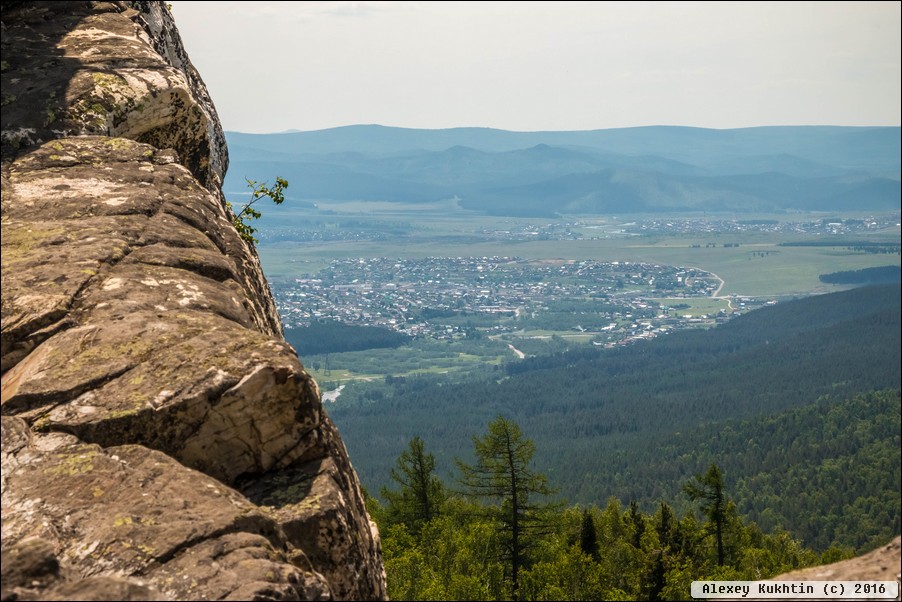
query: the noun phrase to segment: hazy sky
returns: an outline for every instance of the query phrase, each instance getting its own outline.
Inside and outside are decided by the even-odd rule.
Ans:
[[[482,126],[518,130],[568,130],[654,125],[682,125],[723,128],[769,125],[900,125],[900,45],[901,2],[201,2],[173,1],[173,13],[190,56],[207,84],[227,130],[270,132],[291,129],[309,130],[364,123],[423,128]]]

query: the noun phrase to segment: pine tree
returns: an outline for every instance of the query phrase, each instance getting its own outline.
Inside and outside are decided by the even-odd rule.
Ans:
[[[659,510],[658,521],[655,526],[660,544],[665,550],[673,545],[673,533],[675,525],[675,518],[671,508],[665,501],[661,501]]]
[[[725,561],[724,534],[728,513],[728,505],[724,490],[723,474],[716,464],[712,464],[704,475],[696,475],[693,480],[684,486],[684,490],[692,501],[702,500],[701,510],[709,520],[709,525],[713,527],[717,548],[717,562],[719,566],[723,566]]]
[[[599,552],[598,546],[597,533],[591,513],[588,508],[583,510],[579,537],[580,550],[597,561]]]
[[[633,532],[632,545],[637,549],[641,549],[641,539],[645,529],[645,523],[644,518],[639,508],[638,502],[636,500],[632,500],[629,509],[629,518],[633,528]]]
[[[530,496],[553,494],[553,490],[548,486],[546,477],[533,471],[529,466],[535,451],[535,446],[531,440],[525,439],[518,425],[500,416],[488,424],[488,432],[483,438],[473,437],[476,459],[476,464],[470,465],[458,460],[457,465],[461,475],[459,480],[467,495],[493,500],[500,504],[495,509],[505,562],[507,566],[512,598],[518,600],[519,573],[524,564],[530,536],[546,530],[541,511],[546,507],[530,504]]]
[[[439,478],[434,475],[435,467],[434,455],[426,453],[423,440],[417,436],[409,441],[409,449],[402,452],[397,461],[397,466],[390,471],[390,478],[400,485],[400,490],[396,492],[383,487],[380,493],[387,501],[386,512],[390,523],[405,523],[414,534],[426,523],[439,514],[441,506],[447,497],[445,489]]]
[[[650,565],[647,574],[643,580],[642,585],[641,598],[653,602],[661,600],[661,593],[666,585],[666,577],[667,569],[665,561],[665,555],[663,550],[659,549],[654,551],[650,559]]]

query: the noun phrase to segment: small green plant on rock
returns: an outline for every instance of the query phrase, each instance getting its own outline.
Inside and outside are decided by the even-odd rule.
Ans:
[[[276,205],[280,205],[284,200],[284,191],[288,186],[288,182],[284,179],[277,177],[275,185],[270,188],[265,182],[259,182],[245,178],[248,186],[251,190],[251,200],[242,206],[240,211],[236,213],[231,203],[227,202],[228,207],[234,214],[232,221],[241,238],[253,245],[259,241],[252,235],[257,231],[247,221],[260,218],[262,214],[251,206],[264,197],[270,198]]]

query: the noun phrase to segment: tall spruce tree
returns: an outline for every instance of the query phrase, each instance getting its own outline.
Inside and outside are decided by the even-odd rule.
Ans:
[[[548,505],[538,505],[530,502],[530,496],[551,494],[555,491],[548,486],[546,476],[532,471],[530,464],[535,451],[535,444],[530,440],[525,438],[517,424],[500,416],[488,424],[488,432],[483,438],[473,436],[476,460],[472,466],[457,459],[457,465],[461,475],[459,480],[466,495],[488,499],[497,503],[492,512],[496,518],[510,585],[512,599],[518,600],[519,573],[526,560],[526,553],[533,535],[545,532],[547,525],[542,510],[547,509]]]

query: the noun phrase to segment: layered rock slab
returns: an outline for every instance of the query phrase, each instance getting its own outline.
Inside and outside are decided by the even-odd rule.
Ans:
[[[379,555],[378,541],[362,535],[360,525],[370,521],[362,501],[347,497],[347,492],[360,488],[333,423],[325,421],[322,428],[310,434],[318,440],[314,448],[327,447],[331,452],[325,457],[305,461],[301,459],[288,469],[272,473],[247,484],[242,490],[251,500],[267,510],[278,523],[291,543],[304,551],[314,566],[327,577],[337,599],[366,599],[370,594],[369,583],[382,580],[381,568],[368,564],[356,563],[351,559]]]
[[[385,583],[377,532],[366,514],[358,483],[341,440],[321,406],[318,388],[281,336],[281,325],[255,250],[237,235],[219,186],[228,162],[224,137],[206,88],[187,58],[169,12],[163,2],[13,2],[3,2],[2,250],[2,395],[3,599],[384,599]]]
[[[138,442],[173,455],[187,465],[230,483],[237,475],[263,473],[308,451],[298,445],[305,433],[321,422],[316,389],[289,346],[266,333],[267,322],[233,257],[246,247],[234,231],[222,204],[164,152],[161,158],[153,147],[124,139],[82,137],[52,141],[11,163],[4,183],[2,257],[4,275],[3,332],[4,362],[3,413],[21,415],[45,430],[63,430],[104,446]]]
[[[76,457],[137,445],[168,454],[170,470],[195,469],[226,484],[238,481],[251,488],[258,481],[290,487],[294,478],[314,464],[332,467],[308,492],[309,500],[293,508],[281,508],[268,520],[291,551],[312,548],[327,587],[315,596],[366,598],[385,596],[377,536],[363,508],[358,485],[336,431],[322,411],[316,384],[303,369],[291,347],[275,336],[241,269],[242,253],[250,250],[236,234],[223,205],[174,160],[172,153],[126,139],[79,137],[50,142],[8,164],[4,169],[2,237],[3,287],[3,362],[2,413],[23,419],[38,433],[69,433],[77,442],[98,446],[94,453],[65,448]],[[134,563],[108,568],[116,574],[146,575],[146,566]],[[4,545],[20,541],[29,530],[8,528],[4,509]],[[4,508],[22,508],[22,500],[9,500],[4,489]],[[14,491],[41,498],[39,481],[36,492],[17,485]],[[63,519],[34,514],[35,523]],[[111,531],[97,540],[111,547]],[[333,533],[329,542],[308,534]],[[151,580],[151,584],[166,593],[168,586]],[[192,529],[179,527],[174,533],[182,535]],[[104,500],[94,499],[93,513]],[[124,550],[113,546],[115,557]]]
[[[134,444],[107,448],[83,443],[73,436],[59,433],[33,434],[22,419],[2,417],[3,438],[4,554],[10,558],[31,547],[30,556],[39,560],[17,580],[15,575],[5,575],[4,588],[22,598],[30,598],[28,587],[36,578],[46,577],[53,589],[46,594],[91,595],[80,599],[94,599],[100,586],[114,594],[155,600],[154,595],[174,599],[324,599],[330,596],[329,586],[299,551],[291,550],[277,524],[237,492],[210,477],[185,468],[164,454]],[[84,581],[97,576],[116,576],[115,581]],[[61,565],[70,576],[61,575]]]

